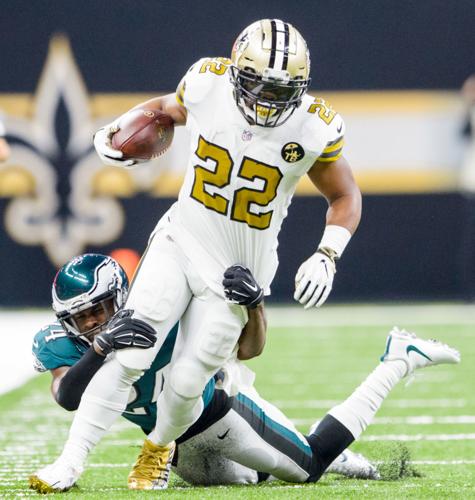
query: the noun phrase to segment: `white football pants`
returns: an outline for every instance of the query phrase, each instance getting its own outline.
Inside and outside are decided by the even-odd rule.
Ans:
[[[134,310],[134,315],[152,325],[157,331],[159,339],[154,349],[125,349],[117,352],[117,360],[127,369],[145,370],[150,367],[169,331],[180,320],[180,327],[167,379],[157,402],[157,426],[149,438],[157,444],[167,444],[180,436],[196,421],[203,409],[201,395],[208,381],[232,356],[242,330],[247,320],[247,310],[243,307],[227,303],[208,288],[203,280],[179,247],[164,230],[153,237],[134,280],[126,306]]]

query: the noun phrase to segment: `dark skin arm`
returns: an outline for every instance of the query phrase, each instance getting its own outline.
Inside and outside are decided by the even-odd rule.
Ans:
[[[51,392],[56,402],[57,399],[57,395],[58,393],[61,380],[66,374],[70,367],[68,366],[63,366],[55,369],[51,370],[50,371],[52,375]]]
[[[264,348],[266,340],[267,321],[265,313],[264,304],[261,302],[255,309],[248,309],[249,319],[242,332],[238,342],[239,346],[237,357],[240,360],[248,360],[258,356],[261,354]]]
[[[356,230],[361,219],[362,200],[361,193],[355,181],[349,164],[345,158],[342,157],[334,162],[329,163],[316,161],[308,173],[309,178],[326,199],[329,205],[326,216],[326,224],[340,226],[346,228],[352,235]]]

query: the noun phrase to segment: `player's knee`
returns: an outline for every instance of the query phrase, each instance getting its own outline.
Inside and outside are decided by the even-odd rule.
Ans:
[[[198,363],[191,360],[180,360],[171,368],[169,378],[170,386],[177,395],[186,399],[191,399],[198,398],[202,393],[209,378],[206,369]]]

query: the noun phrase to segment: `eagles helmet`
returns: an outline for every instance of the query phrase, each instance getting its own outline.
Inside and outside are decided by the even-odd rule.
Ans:
[[[124,304],[128,293],[128,279],[122,267],[111,257],[100,254],[89,253],[76,257],[63,266],[57,273],[54,279],[52,290],[53,308],[59,321],[69,336],[80,343],[89,345],[97,334],[104,330],[112,317]]]
[[[234,87],[234,95],[238,108],[250,124],[268,127],[275,127],[286,122],[299,105],[310,84],[310,60],[307,45],[300,33],[290,24],[277,19],[265,19],[252,23],[237,37],[232,50],[230,72],[231,81]]]

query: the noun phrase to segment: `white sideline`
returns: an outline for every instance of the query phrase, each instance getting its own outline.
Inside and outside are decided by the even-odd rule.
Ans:
[[[33,337],[43,326],[55,320],[53,313],[48,310],[30,310],[26,311],[20,310],[15,311],[11,310],[8,311],[0,310],[0,334],[3,340],[0,352],[0,394],[10,391],[22,385],[36,374],[33,368],[31,349]]]

